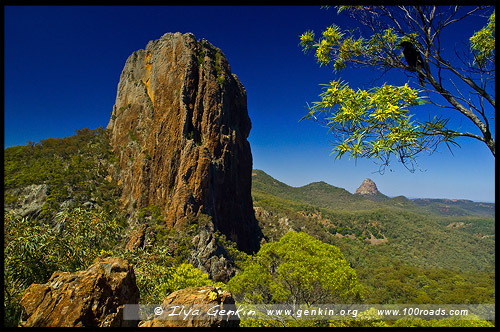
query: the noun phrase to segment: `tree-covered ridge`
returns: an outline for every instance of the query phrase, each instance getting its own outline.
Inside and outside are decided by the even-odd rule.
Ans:
[[[256,193],[269,194],[286,200],[303,203],[317,207],[335,210],[350,211],[355,211],[377,209],[382,207],[395,208],[399,208],[405,211],[413,211],[422,214],[435,214],[441,216],[475,216],[479,215],[487,217],[494,217],[494,203],[480,203],[464,200],[434,199],[409,199],[403,196],[399,196],[390,198],[382,194],[373,198],[366,196],[352,194],[345,189],[333,186],[324,182],[316,182],[300,187],[292,187],[273,178],[261,170],[253,170],[252,177],[252,192]]]
[[[494,219],[483,216],[441,216],[429,213],[405,199],[397,198],[375,202],[321,182],[298,188],[288,186],[259,171],[253,171],[253,197],[256,215],[267,241],[259,252],[251,256],[237,250],[237,246],[218,232],[214,236],[215,240],[234,262],[238,272],[227,284],[217,284],[249,299],[265,298],[277,302],[313,299],[319,297],[349,300],[355,298],[364,303],[493,303],[495,298],[494,283]],[[79,130],[76,135],[62,139],[48,139],[39,143],[5,149],[5,181],[9,183],[4,192],[15,193],[17,188],[46,183],[50,189],[40,214],[22,217],[5,210],[4,219],[4,277],[6,324],[15,326],[19,318],[19,300],[27,286],[33,283],[45,283],[55,270],[72,272],[87,268],[96,257],[110,255],[124,257],[134,266],[142,303],[156,303],[172,292],[185,287],[212,284],[207,274],[193,267],[188,261],[194,237],[212,221],[207,215],[189,216],[185,225],[177,229],[165,229],[163,217],[157,205],[141,209],[132,224],[115,207],[120,187],[114,175],[114,158],[109,148],[106,130]],[[347,322],[325,321],[294,322],[300,326],[422,326],[430,323],[423,321],[356,321]],[[133,250],[125,249],[131,231],[142,226],[148,227],[143,247]],[[487,322],[440,321],[433,323],[451,326],[476,324],[490,326]],[[242,322],[242,326],[276,326],[267,319]],[[15,208],[19,198],[12,194],[6,208]],[[344,280],[340,285],[334,280]]]
[[[373,238],[381,240],[376,248],[384,254],[416,266],[448,268],[457,271],[485,271],[494,264],[494,218],[461,217],[454,219],[450,217],[441,217],[419,213],[398,208],[383,206],[369,210],[351,211],[345,209],[337,210],[321,208],[310,204],[287,200],[268,194],[255,191],[253,196],[258,218],[264,234],[269,241],[276,241],[289,229],[306,232],[323,241],[337,245],[342,249],[348,249],[351,243],[360,250],[373,247],[372,243],[377,243]],[[352,262],[356,267],[361,261],[366,261],[366,254],[356,253]]]
[[[136,250],[125,250],[125,244],[131,231],[129,221],[117,207],[120,189],[116,176],[115,164],[116,160],[110,149],[108,134],[104,129],[78,129],[75,135],[59,139],[48,139],[22,146],[10,147],[4,150],[4,195],[5,199],[4,222],[4,290],[5,326],[17,326],[20,313],[19,301],[27,287],[33,283],[45,283],[55,271],[75,272],[87,268],[97,257],[111,255],[123,257],[133,264],[143,303],[157,303],[173,291],[187,287],[213,284],[207,275],[187,262],[188,251],[191,245],[191,239],[202,217],[191,220],[186,228],[173,231],[165,229],[162,217],[155,206],[139,210],[137,223],[150,225],[147,245]],[[40,184],[47,185],[48,191],[38,213],[22,216],[16,213],[16,209],[24,200],[21,189]]]
[[[474,216],[479,215],[487,217],[495,217],[495,203],[480,203],[467,200],[434,199],[413,199],[412,202],[417,205],[425,208],[429,211],[436,214],[446,216]]]
[[[493,303],[495,297],[494,282],[494,218],[480,215],[450,216],[432,212],[403,197],[398,197],[378,202],[374,202],[323,183],[296,188],[283,184],[261,171],[253,170],[253,196],[256,214],[266,239],[271,242],[277,241],[289,230],[308,233],[315,238],[338,247],[352,267],[357,271],[359,281],[366,287],[366,300],[370,303],[473,303]],[[308,189],[321,187],[320,193]],[[473,209],[468,209],[466,214],[473,214]],[[331,197],[330,203],[324,197]],[[317,197],[319,204],[313,204]]]
[[[300,187],[293,187],[282,183],[260,170],[253,170],[252,179],[252,191],[255,193],[266,193],[284,199],[312,205],[324,208],[328,208],[332,209],[342,207],[342,209],[357,209],[355,210],[372,209],[378,207],[378,203],[373,202],[358,195],[354,195],[342,188],[335,187],[324,182],[316,182]]]
[[[86,202],[98,205],[108,210],[113,210],[119,196],[119,189],[114,171],[116,160],[110,149],[108,133],[102,127],[93,130],[85,128],[76,131],[75,135],[63,138],[48,138],[36,143],[30,141],[27,145],[10,147],[4,150],[4,182],[5,202],[8,208],[15,208],[19,198],[14,189],[36,184],[48,184],[47,196],[41,212],[41,217],[48,219],[52,218],[60,210],[62,202],[66,202],[65,207],[75,207]]]

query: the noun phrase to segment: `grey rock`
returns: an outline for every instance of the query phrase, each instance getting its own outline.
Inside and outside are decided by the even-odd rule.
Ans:
[[[47,197],[49,189],[49,186],[46,184],[34,184],[25,187],[13,189],[9,191],[12,195],[19,197],[19,198],[12,209],[10,209],[14,214],[23,217],[35,217],[39,215]]]

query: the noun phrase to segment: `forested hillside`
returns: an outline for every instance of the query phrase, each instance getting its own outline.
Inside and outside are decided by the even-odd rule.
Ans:
[[[192,237],[203,232],[210,220],[207,216],[191,217],[184,228],[173,231],[165,228],[165,222],[156,205],[140,209],[136,218],[129,220],[119,207],[120,183],[116,178],[116,158],[111,152],[108,132],[102,128],[77,130],[75,135],[63,138],[48,139],[22,146],[9,147],[4,150],[4,204],[4,305],[6,326],[18,326],[21,310],[19,302],[30,284],[44,284],[55,271],[73,272],[84,270],[98,257],[117,256],[127,259],[134,267],[137,284],[141,294],[141,303],[157,303],[173,291],[188,287],[213,284],[206,274],[189,264],[187,260],[192,249]],[[145,230],[142,246],[131,249],[127,245],[140,229]]]
[[[273,275],[262,275],[262,265],[271,259],[287,268],[284,276],[294,273],[303,280],[293,286],[302,293],[300,299],[314,298],[330,286],[327,282],[334,276],[350,276],[345,284],[335,290],[345,295],[329,294],[331,300],[346,299],[377,304],[406,303],[495,303],[494,239],[494,218],[481,210],[475,215],[476,205],[468,203],[465,215],[447,215],[440,211],[436,212],[403,197],[374,201],[321,182],[298,188],[291,187],[274,179],[262,171],[254,170],[252,177],[252,192],[255,214],[264,235],[261,250],[252,257],[238,250],[236,245],[219,232],[215,232],[213,239],[235,267],[236,275],[226,283],[215,283],[255,302],[267,295],[267,301],[295,301],[294,294],[284,290],[293,283],[276,284],[267,294],[253,284],[268,285]],[[90,265],[95,258],[113,255],[127,259],[134,266],[142,303],[156,303],[175,290],[214,283],[207,275],[189,263],[194,252],[193,241],[214,231],[210,216],[189,216],[186,225],[175,230],[166,228],[164,218],[157,206],[142,207],[133,221],[119,210],[120,183],[116,174],[116,159],[110,150],[108,133],[101,128],[95,130],[81,129],[73,136],[4,149],[4,202],[5,264],[4,277],[6,325],[16,326],[20,313],[19,300],[30,283],[45,283],[54,271],[79,271]],[[352,321],[346,326],[421,324],[414,322],[368,322]],[[275,326],[269,321],[242,321],[240,326]],[[298,257],[287,255],[290,246],[303,246]],[[143,245],[135,248],[134,235],[143,230]],[[335,321],[317,321],[313,326],[338,326]],[[323,261],[329,254],[334,261]],[[478,321],[469,324],[490,324]]]
[[[310,184],[299,188],[291,187],[274,179],[260,170],[254,170],[252,193],[257,216],[267,241],[276,241],[289,230],[305,232],[324,242],[332,244],[340,248],[367,288],[367,301],[374,303],[494,303],[494,217],[481,214],[473,215],[470,208],[467,216],[448,216],[432,211],[401,196],[376,202],[322,182]],[[478,206],[483,203],[474,203]]]

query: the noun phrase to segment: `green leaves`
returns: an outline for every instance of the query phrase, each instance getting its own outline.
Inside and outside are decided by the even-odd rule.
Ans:
[[[366,67],[386,72],[392,68],[414,75],[421,86],[445,98],[449,106],[439,106],[453,109],[473,122],[482,135],[446,129],[444,121],[425,122],[410,120],[407,106],[415,106],[410,97],[395,96],[396,100],[391,102],[382,97],[383,107],[377,108],[376,103],[359,102],[360,94],[344,87],[338,87],[339,91],[326,91],[321,95],[322,100],[313,106],[306,117],[318,120],[317,110],[338,107],[333,113],[318,121],[330,127],[338,137],[333,151],[337,158],[347,154],[354,158],[371,158],[382,160],[381,171],[389,164],[390,157],[395,156],[409,171],[414,171],[415,156],[422,152],[433,152],[442,141],[450,148],[450,143],[457,145],[453,138],[460,136],[473,138],[485,143],[495,156],[495,145],[489,122],[493,119],[495,104],[490,82],[494,82],[495,38],[495,11],[490,17],[486,26],[474,34],[469,40],[474,62],[459,58],[466,67],[461,68],[459,63],[444,58],[447,38],[440,38],[442,31],[476,12],[485,10],[489,16],[491,9],[479,7],[464,12],[460,20],[453,16],[459,11],[459,7],[437,10],[435,6],[423,7],[397,6],[337,6],[338,12],[349,11],[350,17],[357,21],[354,29],[342,29],[335,25],[328,26],[316,40],[314,31],[308,30],[300,36],[300,44],[304,52],[314,51],[315,58],[320,66],[331,66],[337,72],[347,67]],[[467,94],[460,91],[454,83],[455,79],[465,82],[471,89],[470,94],[479,96],[479,102],[463,97]],[[451,93],[444,82],[451,81],[456,91]],[[373,109],[371,122],[366,119],[366,109]],[[486,115],[489,111],[485,106],[485,100],[493,107],[491,115]],[[372,102],[376,92],[373,88],[370,92]],[[359,130],[364,123],[369,126],[366,130]],[[403,42],[410,43],[413,47],[404,47]],[[398,131],[391,129],[397,125],[402,128]],[[379,95],[391,96],[381,90]],[[392,86],[386,85],[376,89],[384,89]],[[405,89],[410,93],[418,90]],[[465,28],[457,24],[456,29]],[[455,47],[450,42],[449,48]]]
[[[490,17],[487,25],[473,35],[469,40],[471,49],[474,54],[476,63],[482,66],[488,59],[494,62],[495,38],[495,12],[490,16]]]
[[[16,146],[5,149],[4,167],[5,165],[5,189],[13,189],[35,184],[47,184],[50,189],[40,217],[46,220],[51,220],[60,208],[61,203],[68,200],[70,196],[75,206],[91,200],[105,209],[112,210],[119,195],[119,187],[111,174],[108,181],[104,180],[109,175],[108,170],[118,161],[111,151],[108,134],[102,127],[92,130],[84,128],[76,131],[75,135],[63,138],[49,138],[36,143],[32,142],[24,146]]]
[[[303,48],[304,52],[306,52],[312,49],[314,44],[314,32],[309,30],[301,35],[300,38],[300,44]]]
[[[161,303],[167,295],[175,291],[185,288],[203,286],[213,284],[207,274],[187,263],[184,263],[176,267],[152,264],[148,264],[140,265],[136,273],[137,277],[138,287],[142,290],[141,295],[141,303]]]
[[[333,24],[323,31],[321,38],[316,41],[314,40],[315,36],[314,32],[309,30],[303,33],[300,37],[300,44],[305,53],[306,53],[316,48],[315,57],[317,62],[322,66],[329,65],[332,61],[334,70],[338,71],[345,68],[348,63],[357,63],[358,59],[363,59],[362,62],[373,63],[384,65],[387,61],[387,55],[396,48],[397,43],[401,41],[401,37],[390,28],[383,31],[383,33],[375,34],[368,40],[361,37],[355,38],[352,32],[347,33],[342,31],[337,25]]]
[[[385,85],[367,90],[359,90],[355,91],[342,81],[338,80],[325,85],[323,91],[320,95],[321,101],[316,103],[302,119],[311,119],[327,126],[336,139],[332,153],[336,159],[348,154],[350,158],[366,158],[383,159],[387,165],[391,156],[395,156],[401,161],[405,162],[413,160],[414,155],[425,150],[431,152],[441,142],[456,144],[453,139],[457,136],[454,131],[446,129],[447,120],[437,118],[424,122],[413,120],[409,111],[411,107],[424,104],[427,100],[419,95],[420,91],[413,89],[406,84],[402,86]]]
[[[78,209],[61,212],[56,216],[57,227],[33,219],[15,217],[11,214],[4,214],[4,233],[5,237],[4,250],[4,288],[8,294],[4,299],[4,305],[9,313],[8,324],[16,324],[19,319],[19,307],[18,302],[23,291],[32,283],[45,283],[54,271],[74,271],[83,269],[89,266],[97,256],[113,248],[119,240],[123,228],[119,222],[102,211]]]
[[[305,233],[289,232],[277,242],[264,244],[261,249],[252,259],[243,272],[233,277],[228,284],[228,288],[237,295],[243,296],[245,302],[270,304],[275,303],[301,303],[305,304],[324,303],[347,303],[360,299],[361,286],[358,284],[355,271],[351,268],[338,248],[315,239]]]
[[[322,32],[322,38],[315,42],[314,41],[314,32],[310,31],[303,33],[300,37],[300,43],[305,53],[315,48],[316,50],[315,56],[320,66],[328,65],[333,58],[334,61],[334,69],[339,70],[344,68],[346,63],[353,57],[361,55],[364,49],[364,40],[361,38],[354,40],[353,37],[344,38],[344,34],[339,27],[333,24]]]

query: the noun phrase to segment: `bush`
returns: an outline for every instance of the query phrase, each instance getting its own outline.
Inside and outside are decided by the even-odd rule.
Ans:
[[[4,253],[4,288],[5,292],[4,303],[7,324],[17,325],[19,317],[19,307],[18,303],[25,289],[33,283],[45,283],[56,270],[72,272],[83,269],[90,265],[102,251],[111,250],[120,240],[123,227],[118,221],[101,211],[76,208],[70,211],[61,212],[57,217],[58,223],[55,227],[33,219],[15,217],[11,214],[4,214],[4,232],[5,236]]]

